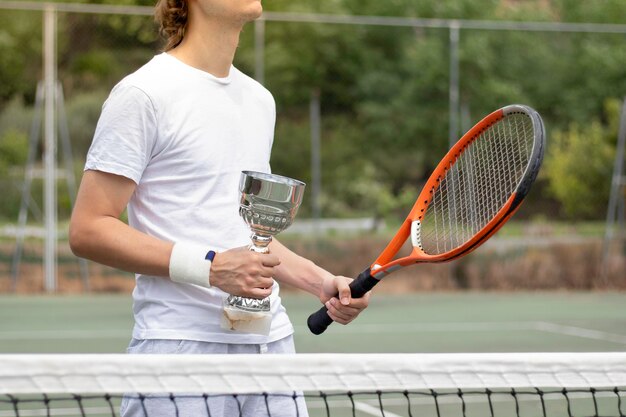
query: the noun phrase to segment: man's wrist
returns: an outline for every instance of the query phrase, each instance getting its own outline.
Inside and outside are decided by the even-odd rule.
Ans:
[[[211,287],[210,282],[210,274],[212,262],[216,253],[208,247],[182,242],[177,242],[172,249],[169,265],[169,271],[170,279],[175,282],[191,284],[202,286],[207,288]]]

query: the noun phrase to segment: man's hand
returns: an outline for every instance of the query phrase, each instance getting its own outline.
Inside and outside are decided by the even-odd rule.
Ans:
[[[273,284],[274,268],[281,263],[276,255],[258,253],[251,251],[246,247],[241,247],[217,253],[211,265],[210,281],[211,285],[219,288],[229,294],[250,298],[263,299],[271,294]]]
[[[353,320],[367,307],[369,302],[370,292],[366,293],[362,298],[352,298],[349,286],[353,279],[342,276],[330,276],[324,279],[320,295],[320,299],[325,305],[328,310],[328,314],[334,321],[344,325],[348,324]]]

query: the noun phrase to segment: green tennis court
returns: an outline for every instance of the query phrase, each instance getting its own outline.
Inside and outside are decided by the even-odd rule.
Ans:
[[[349,326],[332,325],[322,336],[313,336],[306,327],[306,317],[319,306],[315,299],[307,295],[287,293],[282,297],[296,328],[296,341],[299,352],[336,352],[365,353],[402,352],[407,353],[436,352],[613,351],[626,350],[626,293],[559,293],[424,293],[402,296],[374,294],[369,309]],[[57,296],[0,296],[0,353],[118,353],[124,351],[132,329],[132,303],[130,295]]]

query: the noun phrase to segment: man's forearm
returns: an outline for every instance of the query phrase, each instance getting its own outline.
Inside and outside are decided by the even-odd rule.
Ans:
[[[352,298],[349,283],[353,280],[342,276],[335,276],[312,262],[294,253],[274,239],[270,245],[270,252],[279,257],[281,264],[274,268],[276,281],[283,282],[304,290],[319,298],[326,308],[329,316],[332,320],[344,324],[348,324],[358,316],[362,310],[368,306],[369,300],[369,293],[360,298]]]
[[[108,216],[102,216],[88,220],[74,220],[70,228],[70,245],[73,252],[78,256],[109,266],[129,272],[169,277],[169,262],[173,243],[163,241],[138,231],[116,218]]]
[[[95,170],[86,170],[83,175],[70,222],[69,238],[72,251],[77,255],[112,267],[135,273],[163,276],[169,276],[169,262],[173,244],[144,234],[122,222],[119,218],[135,190],[136,185],[130,178]]]
[[[270,248],[271,253],[279,257],[281,264],[275,268],[275,279],[281,283],[285,283],[308,292],[317,297],[320,297],[323,282],[325,278],[333,278],[332,274],[317,265],[311,261],[296,254],[273,238]]]

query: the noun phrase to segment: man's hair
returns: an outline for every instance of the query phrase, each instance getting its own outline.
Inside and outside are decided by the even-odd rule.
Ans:
[[[166,39],[165,51],[169,51],[179,45],[183,39],[187,27],[188,9],[187,0],[158,0],[155,9],[155,19],[160,27],[160,34]]]

